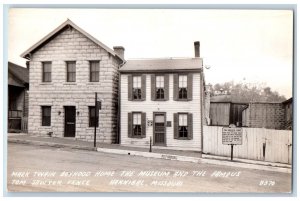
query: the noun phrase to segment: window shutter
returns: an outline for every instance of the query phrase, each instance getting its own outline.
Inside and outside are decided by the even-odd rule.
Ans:
[[[190,113],[188,115],[188,138],[189,140],[193,139],[193,115],[194,114]]]
[[[132,126],[133,121],[132,118],[132,113],[128,113],[128,137],[131,138],[132,136],[132,129],[133,131]]]
[[[193,98],[193,74],[191,73],[189,73],[187,77],[187,98],[190,102]]]
[[[167,101],[169,100],[169,74],[166,74],[164,77],[164,94],[165,92],[164,96],[164,100]]]
[[[177,101],[178,99],[178,95],[179,91],[178,93],[179,83],[179,78],[178,74],[174,74],[173,77],[173,100]]]
[[[155,74],[152,74],[151,77],[151,100],[154,101],[156,100],[156,83]]]
[[[128,75],[128,100],[131,101],[132,101],[133,97],[132,91],[133,87],[133,79],[132,75]]]
[[[141,77],[141,100],[146,100],[146,76],[144,73]]]
[[[144,138],[146,137],[146,113],[142,113],[141,116],[141,137]]]
[[[174,128],[174,139],[178,139],[179,138],[178,129],[178,113],[174,113],[174,117],[173,121],[175,122],[173,122]]]

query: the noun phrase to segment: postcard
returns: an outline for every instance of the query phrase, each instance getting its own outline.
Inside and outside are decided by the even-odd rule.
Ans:
[[[9,7],[8,15],[7,109],[7,192],[12,193],[20,192],[43,193],[77,192],[118,193],[122,192],[221,193],[281,193],[286,196],[292,193],[293,153],[293,97],[294,9],[267,9],[190,8],[105,8],[96,6],[79,8],[53,7],[23,8]]]

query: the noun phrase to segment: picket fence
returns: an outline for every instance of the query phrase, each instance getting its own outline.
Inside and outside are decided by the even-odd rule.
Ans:
[[[242,145],[234,145],[233,157],[238,158],[275,162],[291,164],[292,162],[292,131],[288,130],[278,130],[259,128],[243,128],[243,132]],[[221,156],[230,156],[231,152],[231,146],[222,144],[222,127],[214,126],[203,126],[203,151],[205,154],[209,154]]]

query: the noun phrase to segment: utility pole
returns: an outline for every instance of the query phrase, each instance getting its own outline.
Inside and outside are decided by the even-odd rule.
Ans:
[[[94,148],[96,148],[96,134],[97,120],[97,92],[95,92],[95,102],[94,117]]]

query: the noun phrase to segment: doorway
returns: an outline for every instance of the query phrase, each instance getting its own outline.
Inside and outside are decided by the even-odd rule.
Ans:
[[[166,113],[160,112],[155,112],[153,117],[154,121],[153,133],[154,139],[154,145],[160,146],[164,146],[166,143]]]
[[[75,137],[76,121],[76,110],[75,106],[65,106],[65,122],[64,137]]]

